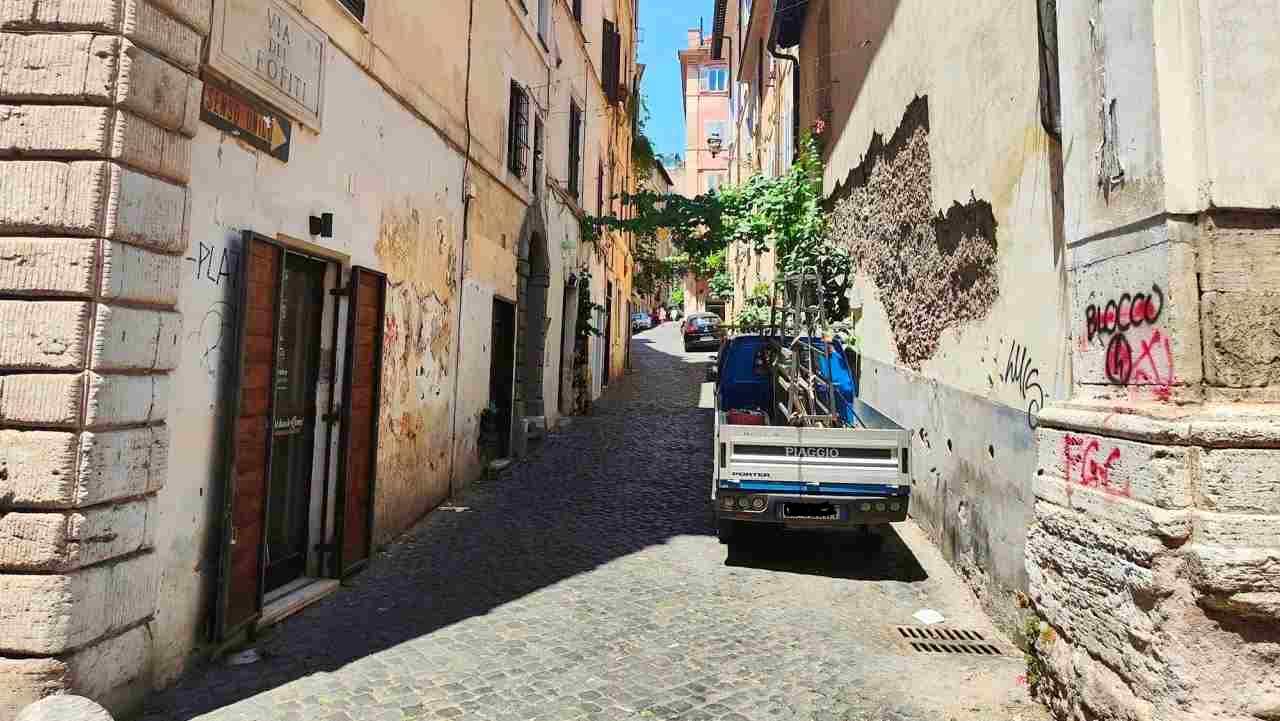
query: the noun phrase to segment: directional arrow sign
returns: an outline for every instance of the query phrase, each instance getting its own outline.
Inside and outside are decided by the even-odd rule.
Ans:
[[[203,93],[201,113],[202,120],[241,139],[256,148],[283,162],[288,162],[291,147],[292,125],[290,120],[253,102],[231,88],[206,79]]]

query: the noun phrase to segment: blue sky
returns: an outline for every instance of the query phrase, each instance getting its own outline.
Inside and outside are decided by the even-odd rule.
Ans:
[[[658,153],[684,153],[684,123],[681,95],[681,80],[677,53],[687,45],[687,29],[698,27],[700,16],[703,21],[704,32],[710,33],[714,0],[639,0],[638,16],[642,41],[639,46],[639,61],[647,66],[641,88],[646,98],[651,117],[646,130]]]

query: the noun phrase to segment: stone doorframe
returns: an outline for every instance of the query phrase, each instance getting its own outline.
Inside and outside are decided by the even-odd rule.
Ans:
[[[544,375],[546,337],[551,317],[547,311],[551,271],[546,220],[539,202],[528,206],[519,234],[517,264],[516,371],[513,405],[512,450],[516,456],[524,453],[524,418],[543,416],[545,412]]]

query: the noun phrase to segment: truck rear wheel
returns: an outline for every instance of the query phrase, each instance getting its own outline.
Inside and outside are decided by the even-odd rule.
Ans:
[[[731,520],[718,519],[717,524],[717,535],[721,544],[729,544],[733,542],[739,530],[739,523]]]

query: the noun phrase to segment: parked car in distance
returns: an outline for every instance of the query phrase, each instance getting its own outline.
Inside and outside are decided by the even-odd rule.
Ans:
[[[682,328],[684,351],[688,352],[698,349],[718,349],[725,336],[725,331],[720,317],[713,313],[702,312],[690,314],[684,322]]]
[[[647,330],[653,327],[652,319],[648,313],[638,312],[632,315],[631,324],[632,322],[632,331],[635,332],[643,330]]]

